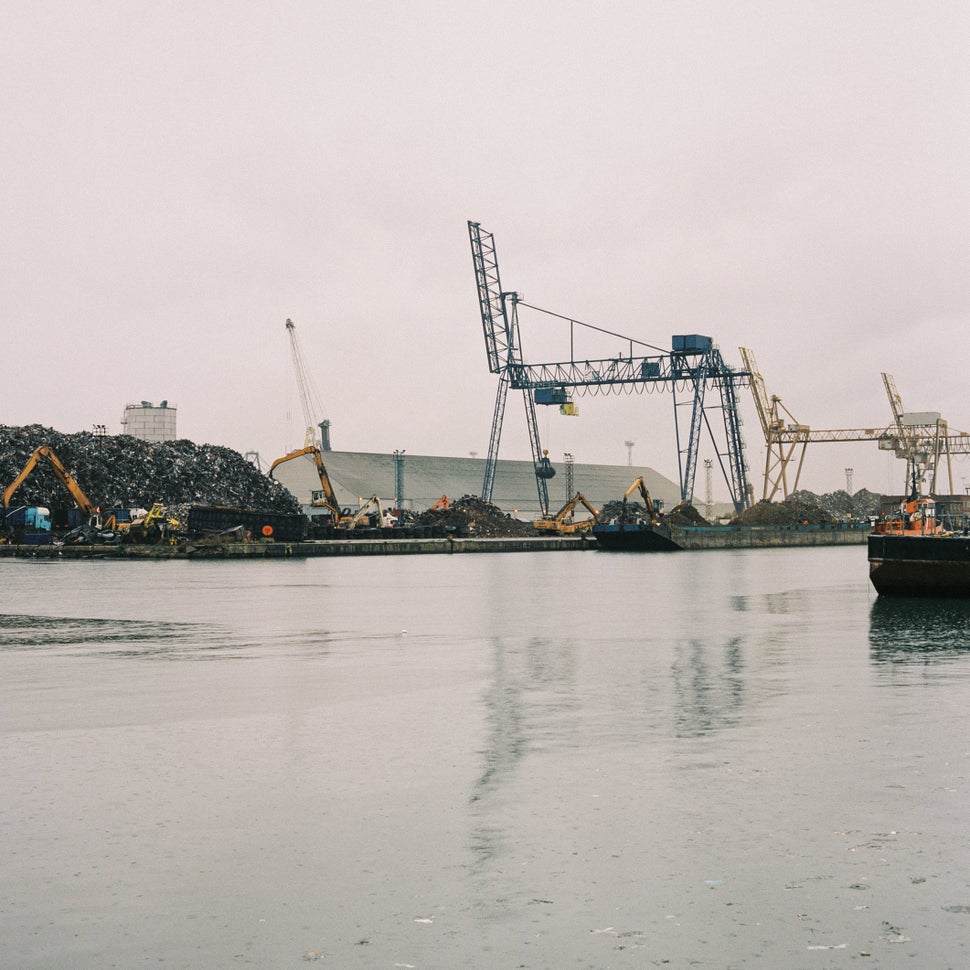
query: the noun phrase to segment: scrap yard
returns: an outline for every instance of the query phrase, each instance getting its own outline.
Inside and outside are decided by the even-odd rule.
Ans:
[[[703,549],[767,543],[765,528],[783,529],[784,545],[845,542],[846,531],[830,528],[837,520],[861,523],[878,505],[878,497],[862,491],[851,498],[843,492],[821,497],[802,492],[783,503],[759,503],[729,526],[710,524],[690,503],[680,503],[663,516],[639,476],[623,498],[595,506],[579,491],[556,512],[539,518],[521,518],[471,493],[452,500],[444,493],[426,509],[405,508],[376,494],[351,506],[341,506],[320,451],[310,448],[323,488],[310,503],[301,503],[287,488],[236,451],[182,440],[149,443],[128,435],[101,437],[87,433],[63,434],[41,426],[0,427],[0,475],[4,484],[0,555],[41,557],[182,558],[278,557],[571,550],[597,549],[596,524],[626,517],[636,521],[648,511],[640,501],[627,501],[634,492],[673,529],[705,535]],[[740,542],[755,529],[760,542]]]
[[[808,443],[867,441],[907,462],[906,482],[927,483],[931,492],[954,491],[951,457],[970,453],[970,434],[952,429],[937,412],[905,412],[891,374],[882,374],[893,420],[863,428],[816,430],[796,420],[775,394],[769,394],[751,351],[741,347],[742,366],[728,364],[710,335],[672,334],[669,351],[524,302],[521,295],[502,286],[494,236],[470,220],[467,226],[488,369],[497,379],[488,452],[484,459],[335,452],[293,320],[284,322],[305,424],[304,445],[274,460],[265,474],[257,454],[177,438],[175,406],[144,401],[126,406],[123,434],[59,432],[39,425],[0,428],[0,485],[3,489],[0,555],[226,556],[330,555],[579,548],[643,551],[857,543],[880,512],[880,497],[863,489],[852,495],[850,467],[844,491],[815,496],[798,488]],[[576,396],[663,392],[673,404],[677,482],[649,468],[578,465],[566,452],[561,479],[540,437],[537,409],[576,418]],[[531,312],[550,319],[567,341],[568,355],[537,363],[523,358],[520,316]],[[741,431],[740,390],[749,388],[764,436],[765,460],[761,500],[756,503]],[[508,393],[521,391],[531,451],[529,462],[498,460]],[[730,502],[714,508],[712,472],[719,468]],[[574,347],[577,338],[605,343],[600,355],[581,356]],[[704,465],[704,515],[694,506],[697,474]],[[717,457],[702,460],[702,445]]]

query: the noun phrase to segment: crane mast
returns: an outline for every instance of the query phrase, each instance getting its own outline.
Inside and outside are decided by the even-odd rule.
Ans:
[[[493,234],[482,229],[480,224],[469,221],[468,228],[489,369],[500,376],[494,406],[488,455],[486,461],[481,498],[491,502],[508,390],[512,383],[514,371],[523,365],[520,345],[517,312],[518,294],[502,290]],[[531,387],[520,385],[523,393],[524,408],[536,478],[538,499],[541,513],[545,517],[549,511],[548,480],[556,474],[541,447],[535,405]]]
[[[296,331],[296,327],[292,320],[288,318],[285,325],[289,339],[291,358],[294,369],[305,425],[304,447],[315,446],[318,426],[321,431],[323,439],[323,450],[330,450],[329,441],[329,420],[316,421],[321,411],[318,396],[309,377],[302,349]]]

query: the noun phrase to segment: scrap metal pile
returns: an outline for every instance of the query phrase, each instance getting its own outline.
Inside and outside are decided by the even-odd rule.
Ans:
[[[39,425],[12,427],[0,425],[0,482],[3,487],[14,480],[37,447],[49,445],[92,502],[104,509],[149,508],[157,501],[170,508],[192,505],[221,505],[297,514],[301,508],[294,496],[279,483],[262,474],[253,464],[233,449],[207,444],[200,445],[184,439],[153,444],[128,435],[98,436],[88,433],[64,434]],[[16,492],[17,504],[57,507],[69,502],[63,487],[48,466],[40,464]]]
[[[466,495],[451,503],[449,508],[428,510],[419,514],[417,520],[420,525],[443,527],[460,535],[489,538],[499,538],[534,535],[535,531],[531,523],[523,522],[504,512],[496,506],[476,496]]]
[[[798,490],[781,502],[761,501],[745,511],[739,520],[744,525],[794,525],[798,524],[825,525],[850,519],[862,520],[879,512],[879,496],[863,489],[850,496],[844,490],[819,496],[806,490]]]

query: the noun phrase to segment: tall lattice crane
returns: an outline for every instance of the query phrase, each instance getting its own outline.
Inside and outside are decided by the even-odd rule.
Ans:
[[[762,499],[771,500],[780,490],[785,500],[797,489],[808,443],[866,441],[875,441],[881,450],[892,450],[898,457],[907,459],[907,481],[911,480],[914,461],[918,467],[918,476],[922,477],[924,469],[932,472],[931,491],[936,489],[936,470],[941,454],[962,453],[970,453],[970,435],[963,432],[950,432],[945,422],[936,415],[932,421],[926,421],[927,415],[909,415],[905,413],[891,376],[882,374],[894,418],[893,424],[862,428],[817,430],[796,420],[777,395],[769,395],[752,353],[749,349],[739,348],[746,369],[751,375],[750,385],[767,446]],[[789,466],[797,459],[792,479]],[[952,493],[952,470],[949,487]]]
[[[699,335],[674,335],[671,353],[649,344],[524,303],[516,292],[502,289],[494,239],[478,222],[467,222],[489,369],[499,377],[481,497],[491,500],[508,390],[522,390],[541,512],[548,515],[548,481],[555,473],[539,441],[535,404],[570,406],[569,393],[586,393],[608,389],[642,389],[648,384],[672,390],[682,501],[692,501],[701,433],[708,430],[736,510],[739,514],[750,502],[736,390],[748,382],[747,372],[727,366],[710,337]],[[528,364],[523,360],[518,313],[520,306],[558,318],[569,326],[570,359],[554,363]],[[612,358],[576,360],[573,350],[576,327],[623,340],[629,350]],[[679,414],[689,407],[690,421],[686,442],[682,442]],[[710,411],[721,410],[721,429],[711,424]],[[708,388],[717,391],[718,401],[705,400]]]
[[[764,381],[751,350],[741,347],[739,349],[745,369],[751,374],[750,387],[766,442],[766,458],[764,476],[763,500],[771,501],[781,488],[785,498],[796,489],[801,472],[810,431],[809,426],[800,424],[782,403],[777,395],[768,395]],[[788,485],[788,467],[797,454],[797,460],[792,487]]]
[[[330,420],[317,421],[322,411],[319,402],[319,396],[309,376],[300,342],[296,332],[296,327],[292,320],[288,318],[285,325],[289,339],[290,349],[305,425],[305,434],[304,447],[316,446],[317,428],[321,430],[322,450],[326,451],[330,450],[329,432]]]
[[[958,442],[952,447],[947,421],[936,412],[913,415],[905,412],[893,378],[890,374],[883,372],[882,377],[893,414],[897,439],[884,447],[892,447],[898,457],[907,462],[906,484],[924,480],[929,475],[929,492],[934,495],[937,490],[937,476],[941,456],[946,455],[949,493],[953,493],[953,481],[951,451],[962,450]],[[961,433],[956,437],[967,437]]]

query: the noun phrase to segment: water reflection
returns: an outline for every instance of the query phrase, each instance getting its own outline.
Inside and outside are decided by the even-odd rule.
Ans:
[[[738,723],[745,703],[744,666],[741,638],[735,637],[728,640],[720,657],[705,642],[694,640],[679,644],[672,670],[673,683],[677,702],[674,715],[676,736],[681,737],[699,737]]]
[[[592,661],[581,642],[538,638],[522,641],[497,637],[491,643],[491,674],[482,700],[486,727],[478,774],[469,793],[471,870],[482,874],[508,849],[510,812],[522,787],[530,784],[525,762],[554,749],[589,753],[593,749],[649,745],[665,737],[700,738],[741,724],[748,703],[746,649],[750,641],[741,636],[710,638],[697,637],[663,644],[630,641],[607,648]]]
[[[970,657],[970,601],[934,599],[896,598],[879,597],[873,602],[870,613],[869,637],[871,659],[877,663],[924,663],[930,660],[944,660]]]
[[[575,702],[562,686],[574,681],[571,643],[532,637],[521,650],[499,637],[492,643],[493,676],[484,700],[487,726],[486,745],[482,752],[482,770],[475,782],[469,798],[470,805],[478,818],[470,838],[475,870],[480,869],[495,857],[504,838],[504,826],[487,821],[494,806],[477,804],[494,800],[527,753],[536,745],[545,721],[556,720],[575,707]]]

